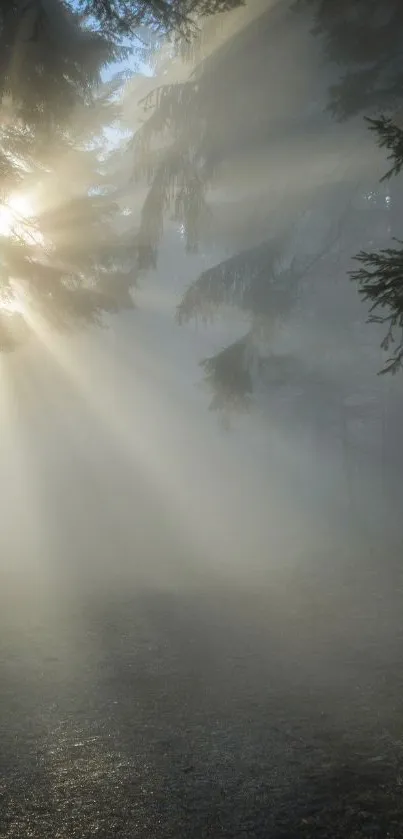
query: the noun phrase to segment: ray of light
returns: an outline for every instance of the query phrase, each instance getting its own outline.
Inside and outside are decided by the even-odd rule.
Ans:
[[[193,404],[177,380],[175,371],[165,367],[161,358],[146,351],[141,341],[132,343],[130,358],[125,353],[124,338],[114,346],[111,331],[109,341],[94,343],[92,349],[86,344],[85,355],[86,361],[85,372],[80,361],[80,352],[73,351],[71,343],[67,352],[60,337],[51,334],[37,321],[34,326],[36,333],[61,370],[79,392],[92,412],[95,424],[103,426],[111,445],[118,448],[129,469],[156,492],[177,534],[191,546],[187,571],[193,573],[198,570],[191,563],[197,560],[207,573],[245,574],[247,556],[250,569],[257,564],[269,567],[293,540],[291,532],[295,532],[294,547],[298,546],[297,534],[306,530],[306,511],[298,498],[288,498],[286,489],[296,465],[292,446],[298,446],[298,441],[286,440],[269,459],[273,471],[262,476],[261,451],[257,453],[260,469],[257,475],[255,458],[250,458],[250,446],[244,456],[235,453],[233,442],[217,437],[215,423],[208,424],[197,400]],[[177,585],[177,576],[171,566],[166,572]],[[122,501],[125,511],[130,511],[130,497]],[[114,502],[118,514],[120,501]]]
[[[13,231],[35,215],[35,211],[33,203],[31,199],[28,195],[20,194],[12,194],[6,203],[0,206],[0,235],[5,236],[11,235]]]
[[[4,617],[13,618],[18,622],[23,615],[28,621],[32,615],[31,607],[42,609],[45,604],[51,604],[57,580],[57,571],[53,560],[50,535],[50,522],[47,515],[46,502],[41,489],[41,471],[37,469],[40,456],[38,449],[38,436],[31,422],[32,416],[27,399],[32,392],[31,370],[19,363],[18,354],[0,355],[1,417],[1,452],[2,468],[1,501],[2,509],[8,511],[8,515],[3,517],[0,531],[1,575],[1,591]],[[25,366],[28,358],[24,358]]]

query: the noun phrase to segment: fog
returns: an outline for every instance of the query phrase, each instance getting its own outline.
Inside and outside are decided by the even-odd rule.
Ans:
[[[318,801],[331,789],[338,802],[347,772],[373,772],[372,760],[399,767],[399,744],[402,587],[401,377],[379,377],[381,329],[366,324],[366,309],[346,276],[353,254],[365,244],[350,223],[338,230],[344,207],[376,187],[385,163],[359,119],[339,124],[322,107],[328,86],[318,76],[322,61],[307,27],[291,26],[290,43],[276,42],[289,71],[283,75],[277,53],[271,57],[279,82],[269,77],[267,53],[255,49],[250,78],[241,60],[245,91],[214,125],[216,147],[235,134],[233,155],[223,162],[209,196],[214,221],[203,234],[198,254],[186,254],[181,227],[168,220],[156,269],[141,277],[134,310],[106,318],[103,325],[61,334],[34,320],[28,344],[1,358],[1,446],[0,613],[4,715],[3,757],[9,782],[1,836],[45,836],[46,807],[63,837],[106,836],[292,836],[308,813],[301,799]],[[270,371],[258,378],[248,411],[209,411],[210,394],[199,363],[244,335],[251,323],[251,313],[225,307],[210,324],[177,324],[174,314],[182,296],[199,274],[240,250],[260,243],[276,223],[289,234],[283,260],[310,260],[333,240],[339,244],[310,270],[299,304],[274,338],[274,356],[294,361],[281,388]],[[399,193],[395,189],[392,225],[399,219]],[[249,25],[246,10],[238,13],[240,32]],[[270,103],[264,118],[253,120],[262,110],[262,98]],[[133,198],[134,216],[141,203],[140,188]],[[273,343],[259,350],[265,359],[273,350]],[[21,806],[20,784],[25,788],[25,811]]]

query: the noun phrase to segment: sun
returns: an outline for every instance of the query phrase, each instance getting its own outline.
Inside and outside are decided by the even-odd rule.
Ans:
[[[7,203],[0,205],[0,236],[11,236],[14,232],[18,232],[18,228],[34,216],[34,209],[31,201],[27,195],[15,194],[10,196]]]
[[[35,209],[30,199],[27,195],[15,193],[10,196],[6,203],[0,204],[0,237],[11,237],[15,236],[28,244],[41,245],[42,241],[38,230],[35,229],[35,225],[30,226],[30,221],[35,215]],[[7,315],[11,317],[24,316],[27,310],[25,296],[19,287],[18,282],[12,280],[10,286],[7,291],[0,295],[0,317]]]

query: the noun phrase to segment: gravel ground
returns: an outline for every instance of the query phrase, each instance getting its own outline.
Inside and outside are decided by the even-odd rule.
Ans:
[[[272,839],[399,837],[403,836],[403,704],[399,597],[385,625],[383,608],[373,597],[365,601],[349,582],[348,595],[337,594],[331,579],[327,596],[296,580],[270,593],[195,590],[181,593],[146,591],[119,596],[85,598],[73,608],[68,602],[63,613],[32,616],[23,627],[15,625],[2,633],[1,664],[1,777],[0,836],[4,839],[57,839],[178,837],[253,837]]]

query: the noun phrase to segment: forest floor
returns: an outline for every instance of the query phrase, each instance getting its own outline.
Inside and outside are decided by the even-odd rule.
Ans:
[[[21,356],[10,371],[10,402],[4,401],[2,525],[0,535],[0,839],[298,839],[403,839],[403,567],[401,546],[394,553],[381,532],[377,549],[371,536],[350,538],[346,518],[355,517],[334,457],[317,447],[318,433],[295,437],[287,428],[271,446],[265,425],[259,437],[237,435],[232,444],[198,418],[202,402],[191,400],[188,389],[203,349],[189,337],[189,363],[182,382],[183,337],[161,365],[158,347],[172,329],[162,310],[155,320],[151,312],[124,333],[105,331],[109,344],[55,345],[56,356],[45,347],[28,358]],[[229,578],[218,586],[215,568],[222,560]],[[208,570],[195,583],[194,573],[208,556]],[[373,505],[367,510],[365,492],[358,507],[372,520]],[[297,554],[298,569],[292,570],[288,549]],[[339,518],[333,503],[341,494],[343,512]],[[144,585],[133,585],[137,567]],[[143,576],[160,584],[145,588]],[[256,581],[262,565],[268,579]],[[232,576],[242,566],[237,588]],[[370,551],[379,553],[371,568]]]
[[[111,839],[207,837],[274,839],[399,839],[403,834],[403,677],[398,597],[385,614],[382,597],[365,600],[350,582],[342,597],[329,582],[328,594],[317,590],[313,582],[297,580],[270,592],[240,591],[144,592],[89,598],[62,613],[42,615],[2,633],[1,668],[0,839]]]
[[[1,773],[0,836],[4,839],[89,839],[209,837],[284,839],[366,839],[372,837],[399,839],[403,834],[403,683],[400,639],[396,631],[390,644],[382,633],[380,618],[363,617],[363,609],[354,623],[352,605],[328,600],[289,586],[286,593],[238,592],[147,593],[87,602],[64,622],[59,614],[7,633],[2,633],[1,686]]]

